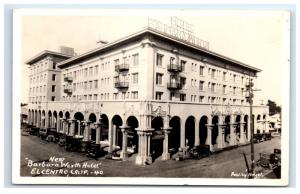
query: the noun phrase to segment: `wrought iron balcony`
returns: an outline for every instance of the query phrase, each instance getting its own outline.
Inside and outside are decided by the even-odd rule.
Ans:
[[[128,71],[129,69],[129,64],[123,63],[124,64],[115,65],[115,71],[117,72]]]
[[[67,82],[72,82],[73,80],[73,78],[69,76],[65,76],[67,77],[64,77],[64,81]]]
[[[128,88],[129,86],[129,82],[121,82],[117,81],[116,83],[115,81],[115,88],[123,89],[124,88]]]
[[[64,91],[64,93],[71,94],[72,93],[72,89],[70,88],[65,88]]]
[[[170,89],[182,89],[182,86],[180,82],[170,82],[168,83],[167,84],[167,88]]]
[[[167,67],[168,71],[175,72],[181,72],[182,70],[182,69],[181,65],[177,64],[169,64]]]

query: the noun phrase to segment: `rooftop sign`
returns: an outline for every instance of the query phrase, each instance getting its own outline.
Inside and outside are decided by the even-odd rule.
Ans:
[[[204,49],[209,50],[209,42],[203,40],[195,36],[193,30],[193,25],[190,24],[176,17],[171,17],[171,25],[168,25],[161,22],[157,20],[150,18],[148,18],[148,28],[150,28],[165,34],[173,36],[173,37],[181,40],[200,48]]]

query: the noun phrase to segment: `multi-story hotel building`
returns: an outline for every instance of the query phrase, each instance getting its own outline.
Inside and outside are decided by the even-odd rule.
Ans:
[[[180,152],[184,154],[191,148],[198,145],[207,144],[212,152],[231,146],[248,143],[250,139],[250,124],[249,104],[246,99],[247,94],[246,87],[250,80],[254,82],[259,69],[221,55],[170,35],[151,28],[147,28],[141,31],[77,56],[48,51],[44,51],[26,62],[30,67],[29,123],[41,128],[54,127],[60,132],[76,138],[82,138],[83,143],[93,141],[102,146],[108,146],[108,152],[119,150],[121,158],[136,157],[136,164],[150,163],[161,156],[162,160],[170,159],[173,153]],[[266,118],[268,114],[268,107],[261,105],[253,105],[253,116],[255,133],[267,132]]]

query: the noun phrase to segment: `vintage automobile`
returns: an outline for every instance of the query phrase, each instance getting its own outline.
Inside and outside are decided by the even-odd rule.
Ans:
[[[65,146],[66,142],[66,134],[62,134],[59,138],[58,143],[59,146]]]
[[[265,141],[273,139],[272,138],[271,133],[265,133],[264,135],[264,139]]]
[[[65,147],[66,151],[80,151],[81,138],[75,138],[71,136],[66,136],[65,143]]]
[[[199,159],[210,156],[211,152],[210,154],[210,149],[209,145],[198,145],[200,146],[196,146],[189,150],[190,157],[195,159]]]
[[[29,133],[31,135],[38,136],[39,134],[39,132],[40,128],[35,127],[31,127]]]
[[[47,130],[47,134],[46,141],[51,142],[57,142],[58,140],[58,134],[56,130],[56,128],[48,128]]]
[[[101,147],[101,145],[99,144],[95,144],[94,142],[92,143],[91,143],[87,151],[87,152],[86,156],[89,157],[93,158],[97,158],[105,155],[107,153],[104,150],[105,147]]]
[[[39,133],[38,135],[41,139],[49,141],[50,140],[54,139],[56,138],[52,135],[55,133],[56,133],[56,128],[41,128],[39,129]],[[48,137],[50,133],[50,137],[48,139]]]
[[[265,141],[264,140],[264,135],[261,133],[256,133],[258,134],[253,134],[253,139],[254,143],[257,143]]]
[[[281,150],[279,149],[274,149],[274,152],[272,153],[260,153],[260,156],[258,161],[257,162],[257,166],[259,166],[263,168],[263,169],[272,170],[274,174],[275,174],[277,178],[280,178],[281,176]]]

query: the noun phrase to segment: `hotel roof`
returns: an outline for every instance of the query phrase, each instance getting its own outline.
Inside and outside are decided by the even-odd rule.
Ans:
[[[74,57],[70,58],[59,63],[58,65],[60,68],[64,68],[72,65],[85,59],[87,59],[104,52],[122,45],[133,40],[135,40],[146,35],[146,34],[150,34],[173,42],[182,46],[188,47],[200,53],[217,59],[226,62],[228,62],[237,66],[239,66],[255,72],[259,72],[262,70],[236,60],[206,49],[194,45],[186,41],[180,39],[168,34],[159,31],[152,28],[147,27],[145,29],[133,34],[129,35],[117,40],[104,45],[98,48],[94,49],[90,51]]]
[[[68,59],[72,57],[73,56],[71,56],[57,52],[46,50],[43,51],[31,58],[25,62],[26,64],[30,65],[40,60],[48,55],[50,55],[58,57],[65,59]]]

